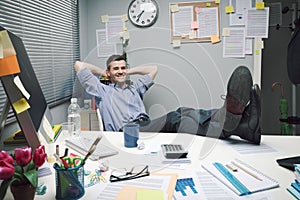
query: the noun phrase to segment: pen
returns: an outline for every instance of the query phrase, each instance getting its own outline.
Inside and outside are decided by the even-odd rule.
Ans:
[[[255,178],[261,181],[262,181],[262,179],[253,173],[242,166],[237,163],[233,161],[231,163],[237,167],[245,172]]]
[[[85,157],[84,157],[83,162],[84,164],[87,159],[95,150],[99,141],[101,140],[102,136],[98,136],[100,137],[97,137],[95,141],[93,143]]]
[[[69,156],[68,155],[68,148],[65,148],[65,150],[64,155],[59,158],[62,158]]]
[[[56,148],[56,153],[59,157],[60,154],[59,149],[59,145],[57,143]]]

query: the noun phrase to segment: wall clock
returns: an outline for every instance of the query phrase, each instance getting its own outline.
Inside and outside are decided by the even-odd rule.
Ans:
[[[132,0],[128,8],[128,15],[129,19],[135,26],[140,27],[149,27],[153,25],[156,21],[158,17],[159,10],[157,2],[154,0]]]

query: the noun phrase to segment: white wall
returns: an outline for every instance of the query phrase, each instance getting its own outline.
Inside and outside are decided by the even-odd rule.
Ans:
[[[235,68],[240,65],[244,65],[249,67],[250,71],[253,71],[253,56],[248,56],[244,59],[222,58],[222,42],[213,45],[209,42],[184,44],[178,49],[173,49],[170,39],[169,3],[180,2],[190,2],[174,0],[173,1],[161,0],[157,0],[159,7],[159,16],[157,21],[151,28],[137,28],[128,21],[126,25],[130,34],[130,40],[128,48],[128,59],[131,67],[139,65],[156,64],[159,68],[159,72],[154,85],[145,96],[144,100],[147,110],[152,117],[157,116],[168,111],[173,110],[180,106],[186,106],[200,108],[213,108],[222,106],[223,102],[219,95],[226,94],[226,85],[230,75]],[[81,41],[81,44],[87,45],[87,52],[82,52],[82,55],[87,55],[83,60],[99,66],[105,67],[105,59],[101,59],[97,57],[96,46],[96,29],[101,29],[105,28],[105,24],[101,22],[101,15],[121,15],[126,14],[130,0],[81,0],[81,6],[85,9],[80,9],[81,23],[86,23],[85,27],[79,31],[87,40]],[[229,20],[228,15],[224,12],[227,1],[221,1],[220,7],[221,15],[221,24],[220,31],[224,27],[228,27]],[[131,78],[135,80],[136,76]]]

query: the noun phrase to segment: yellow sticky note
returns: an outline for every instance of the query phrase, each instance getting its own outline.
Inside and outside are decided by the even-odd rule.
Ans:
[[[197,36],[197,31],[195,30],[191,30],[189,33],[189,39],[195,39]]]
[[[215,0],[215,3],[218,4],[220,3],[220,0]]]
[[[258,55],[260,55],[260,50],[255,50],[255,54]]]
[[[262,40],[256,40],[255,45],[255,49],[263,49],[264,48],[264,44]]]
[[[211,3],[207,2],[206,5],[206,7],[211,7]]]
[[[228,15],[230,13],[234,13],[234,7],[232,6],[227,6],[225,7],[225,11]]]
[[[101,18],[102,23],[106,23],[109,22],[109,16],[107,15],[102,15]]]
[[[142,190],[138,190],[136,194],[136,200],[164,200],[164,194],[162,190],[145,189],[140,189]]]
[[[199,24],[198,21],[192,21],[191,24],[191,29],[198,29],[199,28]]]
[[[228,28],[223,28],[222,32],[222,36],[227,37],[225,36],[230,36],[230,29]]]
[[[256,2],[256,9],[259,10],[263,10],[265,6],[264,3],[265,2]]]
[[[170,7],[171,12],[173,13],[174,12],[178,12],[179,11],[179,7],[178,4],[171,4]]]
[[[125,14],[121,16],[122,22],[124,22],[128,21],[128,16],[129,15]]]
[[[181,45],[181,40],[173,40],[173,48],[179,48]]]
[[[211,43],[214,44],[220,42],[220,39],[219,34],[215,34],[217,35],[212,35],[211,38]]]
[[[21,113],[30,108],[30,106],[26,100],[25,98],[22,98],[19,100],[14,103],[13,102],[13,107],[17,114]]]

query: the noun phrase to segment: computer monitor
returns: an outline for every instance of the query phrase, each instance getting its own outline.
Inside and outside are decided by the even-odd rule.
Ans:
[[[30,97],[27,101],[30,106],[31,107],[27,110],[29,114],[29,117],[24,113],[19,114],[15,113],[15,115],[22,130],[25,135],[26,139],[28,144],[33,147],[37,146],[37,141],[36,141],[38,137],[36,133],[39,131],[43,120],[47,119],[50,124],[52,123],[52,117],[47,105],[45,98],[32,66],[24,45],[21,38],[12,33],[13,32],[8,31],[9,36],[15,49],[18,62],[19,66],[21,72],[19,74],[11,75],[5,77],[1,77],[1,81],[11,105],[14,103],[12,98],[17,99],[23,97],[16,87],[10,83],[14,76],[18,75],[24,87],[30,95]],[[30,125],[32,121],[32,123],[36,134],[27,133],[34,137],[34,139],[26,137],[26,133],[30,131]],[[7,30],[0,26],[0,31]],[[49,130],[44,128],[41,132]],[[27,119],[31,119],[31,122]],[[33,141],[27,141],[32,139]],[[29,125],[25,124],[29,123]]]

